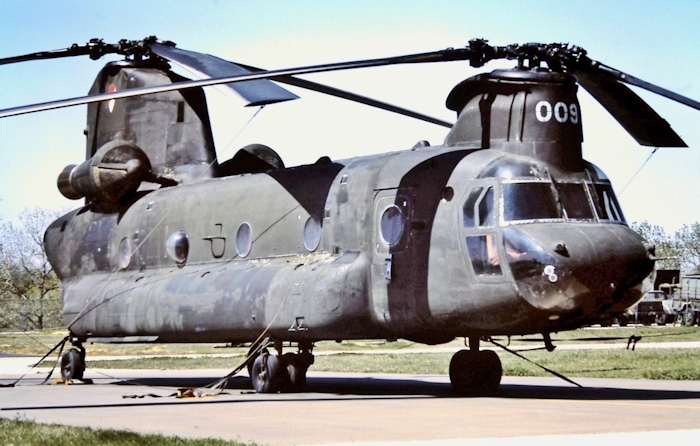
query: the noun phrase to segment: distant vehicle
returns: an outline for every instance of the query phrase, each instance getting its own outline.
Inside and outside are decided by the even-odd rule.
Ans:
[[[654,323],[658,325],[664,325],[675,322],[676,318],[676,312],[673,303],[673,299],[661,290],[651,290],[633,308],[632,316],[633,320],[644,325],[650,325]]]
[[[694,275],[680,276],[680,270],[674,269],[657,270],[653,290],[647,292],[642,299],[632,306],[617,318],[620,326],[625,326],[631,323],[650,325],[654,323],[661,325],[672,323],[684,326],[691,326],[700,323],[700,275]]]
[[[674,291],[673,296],[673,301],[677,322],[684,326],[692,326],[700,322],[700,275],[688,275],[681,278],[680,289]]]

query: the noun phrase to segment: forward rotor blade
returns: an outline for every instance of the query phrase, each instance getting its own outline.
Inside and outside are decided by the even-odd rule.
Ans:
[[[663,118],[659,115],[640,97],[626,86],[616,80],[596,74],[579,71],[574,74],[578,81],[622,126],[640,145],[659,147],[688,147],[685,143]]]
[[[339,89],[326,85],[290,76],[281,77],[274,79],[278,82],[336,97],[348,100],[413,118],[446,127],[451,128],[454,124],[449,122],[390,104],[371,98]],[[252,72],[260,72],[265,70],[247,65],[240,65]]]
[[[217,78],[249,74],[250,70],[238,65],[211,55],[180,49],[173,46],[155,42],[147,44],[151,52],[163,58],[176,63],[193,72],[199,77],[203,79]],[[298,96],[266,79],[262,79],[225,85],[232,90],[250,106],[257,106],[298,99]]]
[[[598,63],[595,67],[598,71],[614,78],[621,82],[627,83],[657,94],[700,111],[700,102],[694,100],[666,89],[650,83],[608,66],[600,63]]]
[[[470,58],[472,53],[468,48],[461,50],[450,49],[435,52],[415,54],[402,56],[318,65],[303,67],[273,70],[250,74],[181,82],[165,85],[130,89],[112,93],[84,96],[17,107],[0,110],[0,118],[25,114],[109,100],[178,90],[262,79],[273,79],[288,76],[362,68],[404,64],[464,60]]]

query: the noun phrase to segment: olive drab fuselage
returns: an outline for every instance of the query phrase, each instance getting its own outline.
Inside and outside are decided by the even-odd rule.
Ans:
[[[207,148],[194,164],[170,169],[164,156],[155,160],[151,150],[114,129],[89,138],[88,157],[93,156],[101,146],[121,138],[139,145],[161,176],[186,172],[181,184],[147,188],[117,197],[113,207],[92,202],[54,222],[45,235],[46,252],[63,285],[64,321],[79,340],[149,342],[252,342],[263,332],[281,342],[381,338],[403,338],[430,344],[444,343],[456,337],[543,333],[575,328],[617,315],[642,297],[641,281],[654,269],[643,240],[627,226],[608,178],[581,156],[581,116],[574,82],[565,74],[512,70],[474,77],[455,87],[447,103],[460,117],[441,147],[420,143],[409,150],[337,161],[323,157],[314,165],[204,175],[212,161]]]

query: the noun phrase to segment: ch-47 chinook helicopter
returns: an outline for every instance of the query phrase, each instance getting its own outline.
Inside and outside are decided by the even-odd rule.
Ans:
[[[174,44],[151,38],[109,45],[95,39],[86,45],[0,60],[0,64],[83,54],[96,59],[109,52],[125,55],[125,60],[105,65],[87,96],[0,111],[0,117],[88,103],[86,162],[65,168],[58,178],[59,189],[68,198],[85,200],[85,205],[53,222],[45,233],[45,250],[63,286],[64,316],[74,346],[61,357],[64,379],[83,378],[86,342],[221,342],[252,345],[249,367],[255,391],[268,392],[303,386],[317,340],[404,339],[427,344],[440,344],[464,336],[470,347],[455,354],[449,366],[450,381],[459,390],[493,391],[499,386],[503,367],[493,351],[480,351],[480,341],[495,335],[544,334],[573,329],[618,315],[641,297],[642,280],[654,270],[654,249],[628,227],[609,180],[602,171],[582,158],[582,116],[576,94],[579,83],[595,97],[642,146],[686,146],[668,124],[623,83],[635,85],[700,110],[699,103],[633,77],[589,58],[582,48],[561,44],[490,45],[484,40],[471,40],[466,47],[404,56],[268,71],[177,48]],[[245,146],[232,159],[217,163],[202,86],[224,83],[251,104],[269,104],[297,97],[271,81],[326,93],[451,128],[440,147],[420,142],[410,150],[341,160],[322,157],[314,164],[287,168],[277,153],[264,145]],[[295,77],[302,74],[377,66],[463,60],[478,68],[495,59],[514,59],[516,67],[473,76],[454,87],[445,104],[458,115],[455,125],[379,101]],[[204,79],[191,81],[171,72],[169,61],[199,72]],[[296,352],[283,353],[283,346],[294,346]]]

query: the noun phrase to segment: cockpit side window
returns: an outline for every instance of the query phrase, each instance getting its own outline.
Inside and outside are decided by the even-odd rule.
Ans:
[[[466,244],[468,261],[470,262],[475,275],[480,278],[491,278],[503,275],[498,243],[498,236],[495,229],[496,223],[496,186],[492,184],[482,184],[474,187],[468,194],[463,206],[462,219]]]
[[[494,226],[495,220],[494,193],[494,187],[488,187],[479,205],[479,226],[486,226],[490,227]]]
[[[486,227],[493,227],[495,223],[494,189],[492,185],[486,188],[482,187],[475,187],[469,194],[463,208],[463,224],[465,228]]]
[[[464,227],[475,227],[477,219],[476,218],[477,211],[476,210],[476,204],[483,191],[483,187],[475,187],[470,193],[463,207],[463,223]]]
[[[466,239],[467,248],[474,272],[478,276],[498,276],[502,275],[498,250],[496,243],[495,236],[491,234],[485,235],[467,236]]]
[[[610,184],[600,183],[593,184],[592,194],[598,215],[600,220],[609,220],[622,222],[626,222],[621,210],[620,206]]]

